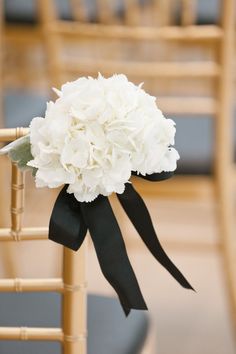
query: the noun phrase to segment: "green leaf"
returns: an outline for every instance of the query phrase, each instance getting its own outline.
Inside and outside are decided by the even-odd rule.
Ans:
[[[31,152],[30,136],[28,135],[18,139],[7,145],[0,150],[0,154],[8,154],[8,155],[12,161],[17,163],[18,167],[22,170],[31,170],[33,175],[35,175],[37,171],[38,170],[34,168],[26,165],[28,162],[33,159]]]

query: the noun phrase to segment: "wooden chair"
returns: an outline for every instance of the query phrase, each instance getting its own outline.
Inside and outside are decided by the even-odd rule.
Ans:
[[[41,64],[42,48],[42,33],[40,24],[38,20],[37,11],[37,1],[33,0],[24,0],[14,1],[2,0],[4,29],[4,42],[5,46],[4,55],[4,61],[7,68],[4,73],[4,83],[10,87],[19,88],[26,87],[30,89],[45,89],[45,73]],[[67,0],[58,0],[57,3],[59,4],[61,17],[63,18],[72,19]]]
[[[0,54],[1,52],[0,57],[0,98],[0,128],[3,127],[3,122],[2,105],[2,93],[3,95],[2,88],[2,51],[3,47],[2,42],[2,29],[3,23],[2,18],[3,18],[2,14],[3,10],[2,4],[0,1]]]
[[[143,77],[147,79],[165,79],[165,86],[172,79],[182,81],[187,79],[192,81],[202,79],[204,83],[203,88],[208,80],[213,82],[210,97],[196,95],[185,97],[159,96],[158,101],[159,105],[166,114],[196,115],[201,116],[209,115],[214,118],[215,135],[214,158],[214,170],[212,176],[179,176],[165,186],[159,186],[160,193],[168,193],[172,192],[180,196],[201,194],[206,186],[210,186],[217,205],[217,214],[226,282],[231,306],[231,313],[236,321],[236,262],[235,251],[236,244],[233,233],[233,172],[232,111],[234,32],[234,0],[222,0],[222,19],[220,25],[195,25],[194,1],[188,0],[182,0],[181,26],[171,26],[170,1],[160,1],[163,10],[164,26],[150,26],[137,23],[135,16],[140,11],[138,1],[125,1],[126,6],[123,10],[123,19],[128,19],[115,24],[109,19],[114,17],[105,0],[99,2],[98,13],[98,21],[90,24],[86,19],[86,9],[82,8],[83,1],[74,1],[74,11],[78,20],[73,22],[60,20],[57,16],[53,0],[39,0],[40,16],[43,28],[51,82],[57,87],[66,80],[82,75],[96,75],[98,71],[105,75],[122,72],[132,77]],[[175,49],[181,46],[185,49],[197,45],[201,50],[200,54],[213,48],[214,56],[207,60],[191,60],[179,61],[154,60],[147,62],[142,58],[138,61],[131,50],[128,58],[121,57],[122,47],[127,41],[131,41],[131,49],[136,48],[136,44],[150,42],[174,45],[171,54],[175,58]],[[100,43],[100,38],[104,41],[99,58],[92,55],[85,58],[79,57],[73,61],[62,55],[62,51],[70,41],[82,47],[85,42],[89,44],[91,49]],[[118,51],[107,59],[105,45],[117,41]],[[139,189],[152,193],[152,186],[141,184]],[[159,1],[152,1],[154,7]],[[148,13],[156,14],[154,10]],[[157,52],[153,51],[154,58]]]
[[[0,350],[8,353],[23,352],[18,346],[7,346],[14,341],[43,341],[58,342],[62,344],[64,354],[77,354],[110,353],[115,351],[121,354],[139,354],[147,336],[148,325],[147,316],[141,312],[134,312],[126,319],[120,307],[118,300],[102,296],[89,296],[88,329],[90,334],[87,348],[87,305],[86,260],[86,240],[79,251],[75,252],[63,247],[63,256],[62,277],[52,278],[0,278],[0,310],[1,314],[0,325]],[[11,227],[0,228],[0,243],[13,241],[18,242],[42,240],[48,240],[48,227],[22,227],[22,219],[24,211],[25,174],[19,170],[16,164],[12,162],[11,171]],[[57,323],[57,327],[26,327],[24,323],[33,322],[29,312],[24,315],[18,310],[18,314],[14,317],[9,307],[12,303],[16,308],[23,305],[28,309],[29,305],[33,306],[35,314],[40,315],[43,305],[38,303],[41,292],[48,293],[45,304],[53,319],[53,323]],[[16,128],[12,129],[0,129],[0,143],[12,141],[28,133],[28,128]],[[36,297],[12,298],[11,293],[35,293]],[[1,207],[7,205],[6,194],[2,191],[8,188],[5,181],[4,186],[1,191]],[[3,323],[9,323],[11,318],[16,323],[23,323],[23,327],[9,327]],[[14,267],[16,260],[9,255],[5,257],[9,267]],[[58,349],[54,347],[49,350],[50,354],[58,353]],[[24,353],[31,353],[30,348],[25,346]],[[54,293],[61,294],[61,303],[59,299]],[[1,172],[6,165],[1,162]],[[37,347],[31,349],[36,352]],[[3,340],[7,342],[5,347]],[[13,274],[17,273],[16,269]]]
[[[6,64],[6,60],[5,56],[6,52],[7,35],[6,32],[7,28],[4,18],[3,0],[0,3],[0,46],[1,50],[0,65],[0,88],[1,92],[0,105],[0,128],[11,128],[19,126],[28,127],[32,117],[42,115],[45,110],[47,99],[46,95],[39,90],[30,90],[25,81],[21,77],[21,85],[20,89],[16,87],[10,88],[5,85],[4,77],[9,68]],[[23,71],[21,66],[19,63],[18,72]],[[18,51],[19,57],[24,50]],[[32,78],[32,72],[29,73]],[[11,60],[9,56],[7,60]],[[17,66],[15,62],[15,67]]]
[[[84,243],[80,250],[76,253],[64,247],[63,258],[63,274],[62,278],[40,279],[0,279],[0,292],[53,292],[58,292],[63,294],[63,324],[62,329],[58,328],[26,328],[22,327],[16,328],[12,327],[6,328],[0,328],[0,339],[11,340],[33,340],[60,341],[63,345],[65,354],[78,353],[86,353],[86,321],[87,317],[86,308],[86,290],[85,267],[86,243]],[[0,228],[0,242],[13,241],[36,240],[47,239],[48,232],[46,227],[22,228],[22,217],[24,210],[24,174],[19,170],[15,164],[12,164],[11,197],[11,228]],[[28,129],[18,128],[16,129],[4,129],[0,130],[0,142],[6,142],[12,141],[24,135]]]

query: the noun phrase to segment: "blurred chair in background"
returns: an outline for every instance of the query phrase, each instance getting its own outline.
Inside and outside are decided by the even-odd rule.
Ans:
[[[5,30],[6,28],[4,19],[5,17],[5,9],[3,5],[3,0],[0,3],[0,21],[1,25],[0,32],[0,44],[1,50],[0,65],[1,69],[0,76],[0,89],[1,93],[0,112],[0,128],[7,127],[16,127],[18,126],[27,127],[34,116],[42,115],[45,110],[46,104],[46,95],[35,91],[35,92],[26,87],[24,80],[21,81],[21,87],[8,87],[5,81],[5,77],[10,70],[10,69],[6,64],[9,58],[9,55],[6,56],[6,51],[7,41],[5,35]],[[0,210],[0,226],[6,225],[8,217],[6,209],[2,206],[5,203],[1,203]],[[3,186],[7,180],[7,175],[4,170],[3,165],[0,171],[0,185]],[[5,188],[1,188],[1,199],[3,202],[6,198],[7,193]],[[15,61],[14,68],[20,73],[22,68],[19,62]],[[17,47],[20,57],[21,53],[20,46]],[[14,78],[14,73],[12,75]]]
[[[37,0],[18,0],[3,0],[4,16],[5,64],[8,69],[5,75],[5,80],[9,86],[15,86],[21,88],[25,86],[38,89],[41,88],[45,89],[45,75],[43,65],[40,65],[42,60],[43,60],[41,47],[42,41],[42,35],[38,17]],[[68,1],[62,0],[56,2],[60,5],[61,15],[63,19],[71,19],[70,9],[68,5]]]
[[[8,278],[0,279],[0,309],[1,315],[0,326],[0,353],[5,352],[9,354],[20,353],[38,353],[51,354],[60,352],[58,345],[45,344],[42,348],[38,342],[37,346],[25,344],[25,341],[56,341],[62,344],[64,354],[108,354],[112,353],[127,354],[136,354],[140,353],[147,334],[148,324],[145,312],[135,311],[126,319],[117,300],[100,296],[90,296],[88,302],[89,306],[88,329],[89,336],[87,349],[87,316],[86,275],[85,271],[86,259],[86,241],[77,253],[63,247],[63,273],[61,278]],[[0,242],[14,241],[19,242],[48,239],[48,227],[22,227],[22,220],[24,209],[24,200],[25,180],[24,175],[13,162],[11,178],[11,228],[0,228]],[[13,129],[0,129],[0,142],[9,142],[28,133],[28,129],[20,128]],[[55,327],[49,328],[48,319]],[[19,295],[24,292],[30,292],[33,294]],[[20,327],[11,327],[16,323]],[[1,169],[4,166],[1,159]],[[61,294],[61,299],[56,293]],[[6,184],[3,188],[9,188]],[[18,310],[12,312],[14,308]],[[9,257],[8,262],[12,261]]]
[[[3,125],[3,121],[2,108],[2,93],[3,95],[2,88],[2,79],[3,79],[2,75],[3,67],[2,69],[3,59],[2,61],[3,51],[2,35],[3,17],[3,10],[2,3],[0,3],[0,129]]]
[[[5,5],[1,0],[1,24],[2,22],[0,37],[2,50],[1,53],[1,64],[3,68],[1,75],[2,104],[1,115],[1,122],[0,126],[10,128],[20,126],[27,127],[32,118],[33,117],[44,113],[46,105],[46,95],[42,92],[30,89],[27,85],[26,75],[31,78],[34,76],[31,69],[27,71],[23,64],[23,59],[26,53],[25,49],[23,45],[25,40],[23,31],[21,38],[20,27],[15,29],[15,31],[19,39],[15,44],[15,51],[16,49],[15,57],[11,55],[14,51],[6,49],[12,47],[10,46],[12,39],[6,35],[8,28],[6,21],[5,22],[6,17],[9,21],[7,7],[17,5],[14,1],[5,2]],[[9,85],[6,84],[6,77],[13,82]],[[17,76],[19,78],[20,84],[15,85]],[[9,67],[5,64],[9,63]],[[31,33],[30,29],[27,30]]]
[[[122,72],[132,79],[145,80],[145,89],[149,84],[153,93],[158,95],[158,103],[163,112],[183,118],[191,116],[198,119],[199,125],[193,124],[189,126],[193,134],[193,139],[184,128],[185,122],[178,126],[179,139],[182,144],[182,155],[188,154],[186,160],[192,164],[187,169],[188,176],[180,176],[169,183],[167,188],[181,197],[189,193],[200,194],[205,187],[210,187],[213,192],[217,207],[219,230],[226,282],[231,306],[231,313],[236,320],[236,263],[235,250],[236,244],[233,232],[233,165],[232,112],[234,33],[234,0],[221,1],[221,21],[213,21],[220,24],[204,25],[194,24],[197,18],[193,0],[181,0],[180,26],[166,24],[173,23],[171,12],[165,15],[163,11],[171,11],[173,2],[151,1],[146,2],[130,1],[123,2],[122,11],[111,7],[111,2],[101,1],[97,2],[96,17],[91,24],[87,9],[81,1],[74,1],[73,14],[78,14],[78,20],[70,21],[60,20],[53,0],[39,0],[39,8],[51,81],[58,88],[61,83],[81,75],[96,75],[98,71],[105,75]],[[214,136],[213,156],[207,156],[202,166],[202,137],[205,117],[213,118],[212,132],[207,131]],[[164,25],[155,26],[155,20],[149,20],[150,16],[157,14],[157,6],[161,6],[162,12],[158,14],[165,19]],[[211,174],[203,177],[190,175],[193,173]],[[199,135],[195,143],[196,125]],[[179,170],[186,173],[183,165]],[[119,17],[117,21],[113,21],[114,16]],[[213,165],[209,158],[215,159]],[[206,136],[209,145],[210,136]],[[160,186],[160,191],[166,187]]]

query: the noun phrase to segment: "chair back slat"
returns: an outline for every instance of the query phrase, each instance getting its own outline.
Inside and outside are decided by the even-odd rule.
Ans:
[[[13,234],[17,238],[18,233],[21,231],[22,225],[22,217],[24,210],[24,173],[19,170],[16,163],[12,163],[12,171],[11,192],[11,226],[12,236]]]
[[[154,0],[154,6],[155,4],[154,12],[156,19],[156,21],[158,21],[161,27],[162,26],[167,26],[171,25],[172,21],[172,14],[173,0]]]
[[[141,10],[140,0],[125,0],[124,9],[124,16],[125,24],[130,25],[138,25],[140,22],[141,17],[145,15],[144,12],[144,4],[142,9]],[[147,3],[146,7],[148,5]]]
[[[114,2],[109,0],[97,0],[96,2],[97,20],[100,23],[107,24],[111,23],[115,21],[115,15]]]
[[[86,22],[88,19],[88,15],[87,10],[85,4],[85,0],[68,0],[70,1],[70,5],[72,13],[72,15],[77,21]]]
[[[181,19],[181,25],[186,26],[192,25],[196,23],[197,7],[197,0],[181,0],[182,4]]]
[[[58,19],[58,13],[56,4],[55,0],[37,0],[36,5],[37,3],[37,10],[40,21],[43,25],[48,24],[52,21],[54,21]]]

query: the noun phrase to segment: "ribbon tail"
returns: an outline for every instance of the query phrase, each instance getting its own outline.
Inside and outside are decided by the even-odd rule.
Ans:
[[[126,315],[128,315],[131,309],[147,309],[146,305],[127,254],[123,238],[118,224],[107,197],[100,195],[93,202],[80,204],[81,210],[85,221],[87,225],[94,244],[100,266],[105,277],[118,294],[122,306]]]
[[[80,208],[80,204],[75,198],[73,194],[68,194],[66,190],[68,186],[66,185],[60,192],[54,205],[50,220],[49,227],[49,239],[73,250],[78,250],[82,244],[85,238],[87,231],[87,227],[84,221]]]
[[[162,247],[158,239],[154,228],[152,222],[150,215],[146,206],[143,200],[139,194],[135,190],[131,183],[127,183],[126,188],[123,194],[117,194],[118,199],[130,220],[139,234],[145,244],[150,251],[156,259],[176,280],[178,282],[185,288],[194,290],[190,284],[187,280],[179,270],[169,258]]]

